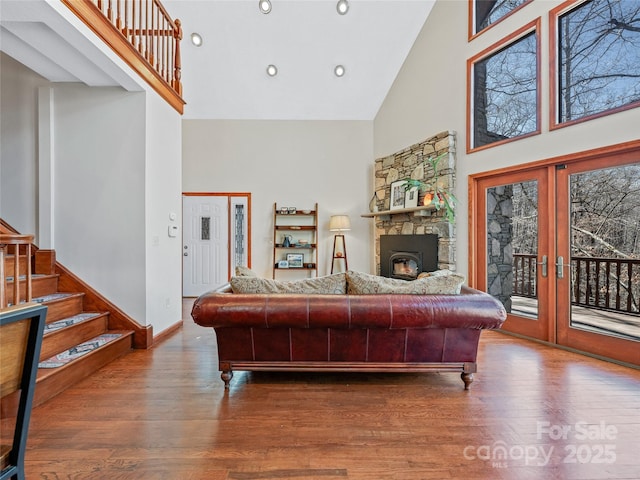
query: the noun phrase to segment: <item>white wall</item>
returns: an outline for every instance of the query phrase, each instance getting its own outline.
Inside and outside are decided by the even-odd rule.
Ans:
[[[319,275],[329,274],[333,234],[327,230],[330,215],[345,213],[351,217],[352,230],[346,234],[349,269],[372,272],[371,220],[359,216],[367,211],[372,191],[373,148],[372,122],[354,121],[246,121],[184,120],[183,125],[183,192],[250,192],[252,196],[252,268],[259,274],[270,278],[272,273],[273,205],[309,208],[319,202]]]
[[[467,212],[468,207],[467,188],[469,175],[499,168],[541,160],[564,154],[586,150],[640,138],[639,132],[640,112],[638,108],[550,132],[548,126],[549,99],[548,88],[548,12],[562,2],[556,1],[533,2],[470,42],[467,39],[467,2],[460,1],[438,0],[426,22],[380,110],[374,122],[374,156],[378,158],[395,152],[444,130],[457,131],[457,182],[456,195],[459,200],[457,220],[457,269],[464,274],[468,271],[468,235]],[[542,134],[470,154],[466,154],[466,60],[478,53],[537,17],[542,19],[541,70],[542,92]]]
[[[60,261],[141,324],[152,324],[156,335],[181,320],[181,238],[168,238],[169,213],[176,212],[175,224],[181,225],[181,116],[164,101],[103,42],[88,31],[86,26],[62,4],[50,4],[76,28],[87,35],[111,60],[95,59],[134,93],[120,88],[92,88],[79,84],[57,84],[49,82],[0,51],[1,118],[0,123],[0,216],[23,233],[36,233],[36,243],[46,248],[55,248]],[[52,176],[46,179],[39,178],[43,163],[52,166]],[[60,34],[78,35],[75,31]]]
[[[0,51],[0,103],[1,107],[0,124],[0,216],[20,232],[26,234],[37,234],[37,186],[36,182],[38,165],[37,152],[37,91],[39,87],[49,85],[48,81]]]
[[[145,324],[145,116],[145,93],[127,93],[118,88],[91,88],[78,84],[58,84],[54,90],[54,193],[54,246],[59,261],[141,323]]]
[[[181,195],[182,188],[181,157],[182,122],[180,117],[166,102],[155,95],[149,95],[146,110],[146,131],[145,230],[146,270],[146,321],[154,326],[154,335],[176,323],[182,316],[182,280]],[[169,225],[178,225],[178,237],[170,238],[168,234]],[[175,220],[171,220],[171,214],[175,214]]]

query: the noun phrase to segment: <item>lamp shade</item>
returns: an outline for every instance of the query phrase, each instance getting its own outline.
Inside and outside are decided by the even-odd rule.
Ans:
[[[350,224],[350,220],[348,215],[334,215],[330,217],[329,228],[330,231],[347,231],[351,228]]]

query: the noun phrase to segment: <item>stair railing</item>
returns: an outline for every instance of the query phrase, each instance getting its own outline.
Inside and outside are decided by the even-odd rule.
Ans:
[[[71,10],[142,77],[150,85],[182,115],[184,103],[182,97],[180,42],[182,38],[182,30],[180,20],[173,20],[159,0],[61,0]]]
[[[7,297],[7,276],[11,272],[5,272],[5,261],[13,250],[14,262],[12,275],[13,277],[13,293],[11,301],[12,305],[17,305],[21,302],[20,281],[21,274],[20,263],[20,256],[21,248],[25,259],[26,266],[24,274],[25,278],[25,300],[28,304],[32,299],[31,268],[31,246],[34,239],[34,235],[25,235],[0,233],[0,310],[7,308],[10,300]]]

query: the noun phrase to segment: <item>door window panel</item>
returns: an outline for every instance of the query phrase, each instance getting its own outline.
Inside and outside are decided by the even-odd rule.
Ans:
[[[509,313],[528,318],[538,318],[537,264],[538,246],[538,185],[536,181],[525,181],[487,189],[487,288],[489,293],[501,301]]]
[[[640,163],[570,175],[571,282],[571,316],[570,325],[575,328],[640,340]],[[564,267],[565,275],[568,267]]]

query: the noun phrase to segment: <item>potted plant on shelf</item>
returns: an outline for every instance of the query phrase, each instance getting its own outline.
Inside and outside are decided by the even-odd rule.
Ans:
[[[434,171],[434,175],[429,182],[416,179],[407,179],[406,189],[417,187],[420,192],[424,193],[423,205],[433,205],[437,211],[443,209],[445,217],[452,225],[455,220],[455,206],[457,199],[451,190],[442,186],[442,182],[439,181],[438,164],[441,159],[448,155],[448,151],[436,157],[429,157],[427,160]]]

